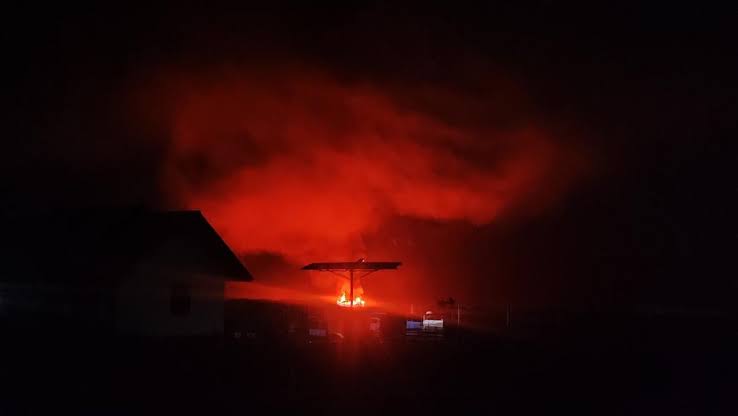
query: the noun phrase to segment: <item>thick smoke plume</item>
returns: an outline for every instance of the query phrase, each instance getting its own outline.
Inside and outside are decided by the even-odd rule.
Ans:
[[[368,252],[366,240],[395,218],[414,218],[437,222],[460,221],[480,226],[521,210],[531,213],[545,205],[569,183],[571,156],[563,152],[543,126],[522,114],[521,97],[509,97],[510,109],[503,104],[509,99],[489,90],[489,102],[445,90],[338,80],[314,71],[276,70],[271,72],[236,69],[225,71],[165,76],[149,93],[147,106],[165,109],[171,143],[162,182],[169,194],[188,208],[201,209],[227,242],[239,253],[277,253],[291,263],[353,259],[363,257],[392,256],[392,247]]]

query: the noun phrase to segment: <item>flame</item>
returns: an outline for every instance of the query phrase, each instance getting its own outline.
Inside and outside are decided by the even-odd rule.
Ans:
[[[344,307],[350,307],[352,306],[350,300],[346,297],[346,292],[342,292],[340,296],[336,301],[337,305]],[[353,303],[353,307],[358,307],[356,306],[364,307],[365,305],[365,301],[360,297],[362,296],[356,296]]]

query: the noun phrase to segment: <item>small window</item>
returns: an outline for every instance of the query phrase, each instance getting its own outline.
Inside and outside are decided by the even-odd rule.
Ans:
[[[191,305],[191,297],[189,287],[184,284],[174,284],[171,288],[171,302],[170,306],[172,314],[176,316],[185,316],[190,313]]]

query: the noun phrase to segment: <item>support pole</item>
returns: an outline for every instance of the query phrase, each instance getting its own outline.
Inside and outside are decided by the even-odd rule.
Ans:
[[[461,304],[457,303],[457,327],[461,326],[460,325],[460,305]]]
[[[351,269],[349,270],[350,276],[350,307],[353,307],[354,301],[353,289],[354,281],[354,273],[353,269]]]

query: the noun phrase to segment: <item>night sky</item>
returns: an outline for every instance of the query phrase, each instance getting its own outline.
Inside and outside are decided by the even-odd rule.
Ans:
[[[141,206],[162,209],[200,209],[262,283],[330,293],[332,284],[296,271],[307,262],[359,258],[404,261],[403,270],[366,283],[367,296],[401,302],[452,296],[466,303],[623,307],[640,306],[731,308],[738,291],[733,257],[738,243],[735,225],[738,62],[732,29],[735,13],[695,4],[681,9],[672,4],[663,7],[570,5],[536,1],[517,6],[482,5],[458,7],[421,2],[403,6],[368,4],[332,8],[310,5],[241,6],[240,10],[147,7],[140,9],[74,9],[66,5],[5,11],[2,31],[4,60],[2,189],[4,209],[110,206]]]

